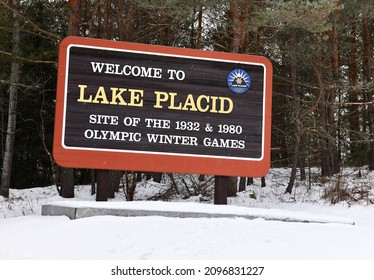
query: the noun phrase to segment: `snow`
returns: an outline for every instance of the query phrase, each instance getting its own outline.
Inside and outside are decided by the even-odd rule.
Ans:
[[[309,224],[274,222],[261,219],[249,220],[241,218],[235,219],[225,218],[221,219],[191,218],[182,219],[159,217],[131,217],[127,218],[107,216],[94,217],[75,220],[70,220],[65,217],[48,217],[33,216],[6,219],[1,222],[0,226],[7,229],[1,233],[1,258],[6,259],[161,259],[286,259],[346,259],[369,258],[373,256],[369,249],[374,247],[374,242],[370,228],[336,224]]]
[[[109,203],[100,203],[101,207],[130,207],[155,211],[177,211],[217,213],[255,214],[261,217],[256,219],[236,218],[174,218],[158,216],[130,217],[100,216],[71,220],[64,216],[41,216],[41,204],[52,203],[81,207],[96,204],[88,186],[76,186],[74,199],[64,199],[59,197],[54,186],[21,190],[11,190],[11,197],[7,200],[0,197],[0,260],[275,260],[372,260],[374,256],[374,206],[367,202],[373,197],[371,191],[365,197],[332,205],[320,198],[325,190],[333,185],[332,181],[325,183],[313,183],[311,190],[307,183],[299,181],[297,187],[292,195],[284,195],[289,169],[273,169],[267,177],[267,186],[260,189],[258,180],[235,198],[229,198],[229,206],[217,206],[199,196],[183,199],[175,196],[171,202],[151,201],[139,201],[162,186],[151,182],[139,186],[135,202],[124,202],[121,193]],[[356,170],[349,169],[344,175],[344,181],[347,188],[370,185],[374,174],[364,170],[364,178],[355,178]],[[268,220],[268,217],[310,219],[322,220],[326,223],[311,222],[307,223]]]

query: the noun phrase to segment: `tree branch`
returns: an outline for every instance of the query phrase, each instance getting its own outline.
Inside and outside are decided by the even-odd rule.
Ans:
[[[18,60],[32,63],[49,64],[57,64],[57,62],[55,61],[51,61],[45,60],[47,61],[41,60],[34,60],[23,57],[18,56],[9,52],[7,52],[0,50],[0,54],[2,54],[13,57]]]
[[[41,33],[44,34],[50,39],[58,42],[62,39],[58,36],[52,33],[46,31],[41,28],[36,24],[33,22],[28,18],[21,14],[17,9],[12,7],[8,4],[2,0],[0,0],[0,4],[9,10],[18,17],[22,19],[24,22],[29,24],[35,29]]]

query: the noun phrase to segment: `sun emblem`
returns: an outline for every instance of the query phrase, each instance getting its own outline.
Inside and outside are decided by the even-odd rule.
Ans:
[[[249,74],[244,70],[242,69],[233,69],[229,74],[227,78],[227,83],[231,91],[238,94],[242,94],[248,91],[249,87],[250,87],[251,81]]]

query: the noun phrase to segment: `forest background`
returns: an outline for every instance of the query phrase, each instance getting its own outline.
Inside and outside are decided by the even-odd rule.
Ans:
[[[308,168],[318,167],[320,171],[319,178],[327,178],[340,173],[343,166],[359,167],[367,165],[369,170],[374,170],[374,107],[373,59],[374,5],[373,0],[244,0],[237,1],[189,0],[48,0],[0,0],[0,144],[2,169],[0,195],[9,197],[9,188],[20,188],[56,185],[62,197],[74,197],[74,185],[92,183],[94,176],[92,170],[78,170],[59,168],[51,157],[56,90],[58,47],[62,39],[69,35],[188,48],[258,55],[264,56],[271,60],[274,70],[273,85],[272,138],[271,167],[291,167],[291,172],[286,191],[292,193],[297,173],[305,181]],[[126,180],[127,199],[131,200],[136,181],[145,176],[159,182],[163,174],[149,174],[128,171],[118,172],[112,171],[111,176],[114,182],[113,193],[124,173]],[[250,182],[252,178],[239,178],[240,187]],[[235,185],[228,194],[235,195],[236,189]],[[174,174],[164,174],[172,180]],[[207,178],[199,176],[201,183]]]

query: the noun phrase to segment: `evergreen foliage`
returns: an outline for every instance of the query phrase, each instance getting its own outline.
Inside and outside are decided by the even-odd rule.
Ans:
[[[220,51],[230,52],[236,28],[240,25],[243,37],[238,51],[249,54],[264,55],[272,61],[274,69],[272,152],[272,166],[291,166],[302,171],[308,165],[321,166],[321,176],[330,176],[339,171],[342,165],[367,165],[374,167],[374,161],[372,108],[374,86],[372,78],[373,60],[368,58],[368,52],[373,58],[374,23],[374,11],[370,0],[245,0],[237,1],[189,0],[151,0],[147,1],[133,0],[80,0],[80,36],[89,37]],[[22,0],[17,12],[21,25],[21,41],[20,58],[22,64],[13,167],[12,188],[44,186],[56,183],[55,168],[50,156],[52,146],[57,67],[57,53],[59,41],[66,36],[69,8],[67,1]],[[13,20],[10,1],[0,0],[0,63],[1,149],[4,150],[4,139],[6,130],[9,83],[11,69]],[[239,18],[233,18],[231,12],[235,3]],[[246,4],[249,8],[245,18],[240,17]],[[364,31],[364,19],[368,21],[368,33]],[[291,191],[294,182],[290,178]]]

